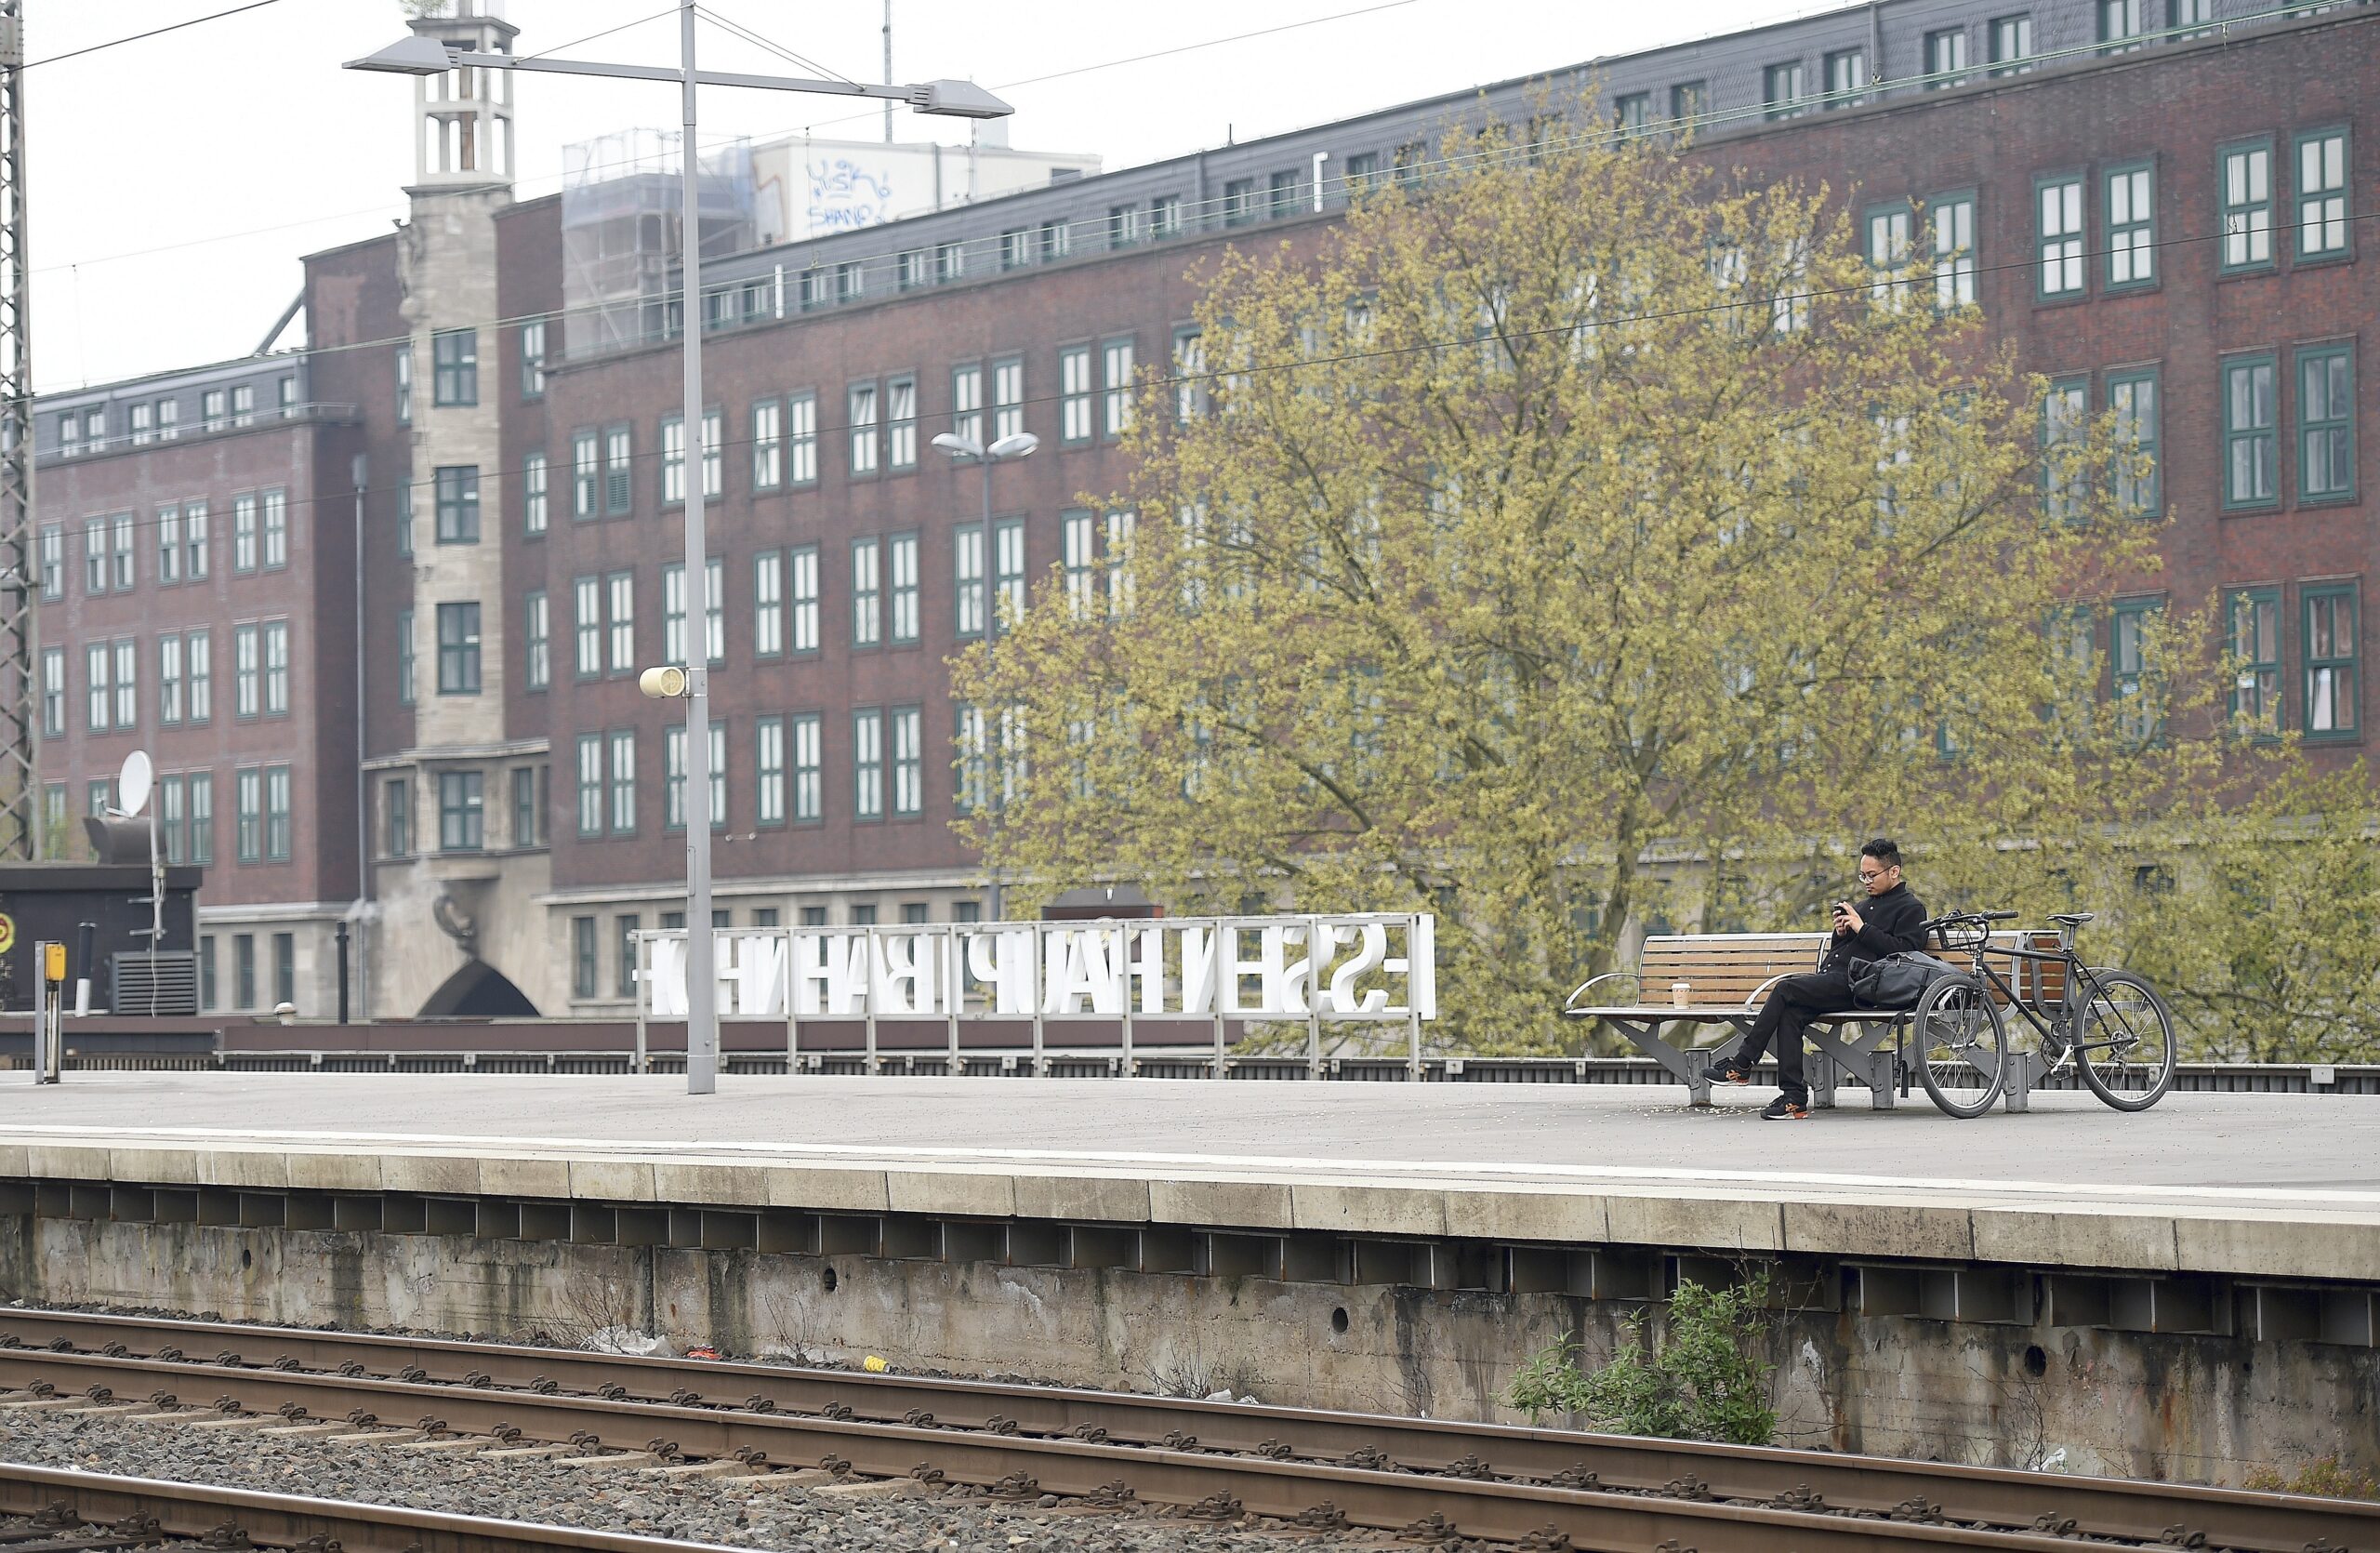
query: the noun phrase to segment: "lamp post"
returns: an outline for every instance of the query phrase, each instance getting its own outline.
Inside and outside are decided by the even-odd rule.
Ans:
[[[999,617],[998,588],[998,569],[991,490],[991,470],[995,462],[1024,458],[1038,448],[1038,437],[1021,431],[997,439],[986,447],[975,439],[950,432],[936,434],[932,443],[956,458],[973,458],[982,468],[982,521],[985,594],[985,636],[987,671],[994,666]],[[992,810],[992,826],[995,836],[1001,809],[999,786],[1004,774],[1006,718],[1003,710],[997,723],[987,715],[985,720],[985,796]],[[986,913],[988,921],[1000,921],[999,883],[997,869],[986,866]],[[997,754],[992,743],[994,726],[1000,730]]]
[[[687,703],[686,818],[688,897],[686,977],[688,1093],[707,1094],[716,1091],[718,1029],[711,915],[710,753],[707,673],[707,552],[701,476],[702,450],[700,224],[696,159],[696,87],[707,85],[904,101],[924,114],[994,119],[1012,113],[1009,105],[972,83],[946,79],[904,86],[704,71],[695,68],[695,0],[679,0],[681,63],[678,69],[517,57],[451,46],[417,33],[344,68],[431,76],[457,68],[512,70],[678,83],[681,97],[681,323],[683,355],[682,440],[685,473],[683,582],[688,641],[707,645],[683,670],[681,695]]]

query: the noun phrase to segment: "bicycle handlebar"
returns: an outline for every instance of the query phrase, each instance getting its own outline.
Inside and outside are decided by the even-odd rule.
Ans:
[[[1920,931],[1937,931],[1949,926],[2013,920],[2020,914],[2013,910],[1949,913],[1920,924]]]

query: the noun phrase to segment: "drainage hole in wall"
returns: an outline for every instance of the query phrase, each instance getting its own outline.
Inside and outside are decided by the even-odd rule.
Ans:
[[[2041,1347],[2034,1345],[2027,1347],[2024,1354],[2024,1367],[2030,1375],[2039,1377],[2044,1374],[2047,1367],[2047,1356]]]
[[[839,1279],[836,1269],[830,1267],[824,1270],[823,1281],[825,1289],[828,1292],[834,1292],[838,1286]]]
[[[241,1254],[241,1262],[244,1269],[250,1268],[252,1264],[252,1251],[244,1248]]]
[[[1334,1334],[1343,1334],[1347,1332],[1350,1324],[1348,1314],[1344,1307],[1334,1307],[1331,1316],[1331,1326]]]

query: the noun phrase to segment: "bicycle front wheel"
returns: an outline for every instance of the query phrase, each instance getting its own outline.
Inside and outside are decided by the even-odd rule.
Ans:
[[[2084,1082],[2105,1103],[2121,1110],[2137,1112],[2150,1108],[2169,1091],[2175,1080],[2178,1051],[2171,1015],[2162,999],[2146,980],[2127,971],[2091,971],[2090,995],[2077,1015],[2073,1043],[2074,1059]]]
[[[2000,1095],[2005,1081],[2005,1042],[2002,1017],[1989,989],[1975,976],[1945,976],[1929,986],[1912,1015],[1912,1035],[1918,1076],[1934,1101],[1946,1114],[1969,1119],[1984,1114]]]

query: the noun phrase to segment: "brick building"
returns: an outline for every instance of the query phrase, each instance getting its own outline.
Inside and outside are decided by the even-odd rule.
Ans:
[[[687,469],[668,306],[574,340],[569,196],[510,200],[502,82],[441,77],[415,103],[428,132],[407,229],[307,259],[308,351],[50,397],[38,415],[47,729],[42,765],[53,814],[77,810],[137,736],[152,742],[185,855],[213,856],[201,915],[218,1004],[325,1003],[332,922],[363,922],[371,1010],[611,1012],[628,1002],[624,932],[675,923],[683,909],[680,707],[640,697],[634,671],[707,644],[714,672],[718,912],[731,923],[947,919],[980,908],[979,881],[947,827],[959,797],[945,657],[981,634],[990,599],[1051,569],[1095,570],[1124,515],[1078,508],[1078,493],[1124,487],[1115,436],[1130,373],[1195,354],[1187,271],[1201,255],[1334,219],[1352,182],[1422,173],[1438,126],[1483,111],[1523,122],[1555,91],[1569,133],[1697,122],[1698,154],[1756,177],[1821,180],[1846,200],[1880,263],[1932,245],[1949,287],[2055,384],[2056,415],[2122,409],[2157,457],[2142,502],[2173,514],[2162,570],[2091,628],[2113,692],[2135,670],[2145,611],[2223,591],[2245,657],[2241,704],[2344,756],[2362,750],[2360,586],[2374,557],[2357,461],[2375,413],[2356,357],[2380,299],[2368,248],[2380,10],[2214,0],[1887,0],[851,232],[706,259],[707,455]],[[680,519],[690,482],[712,506],[714,618],[689,626],[679,602]],[[986,436],[1032,430],[1041,450],[992,471],[994,518],[981,522],[980,468],[954,466],[929,441],[951,428]],[[208,637],[212,713],[192,719],[192,632]],[[469,18],[416,25],[497,48],[511,30]],[[203,507],[205,577],[188,522]]]

